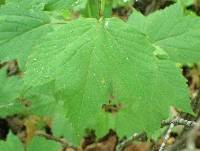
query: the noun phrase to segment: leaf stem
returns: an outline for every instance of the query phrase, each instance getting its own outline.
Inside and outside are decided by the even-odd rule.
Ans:
[[[91,17],[92,17],[91,6],[89,4],[87,9],[88,13],[88,16]]]
[[[100,16],[103,17],[104,16],[105,4],[106,4],[105,0],[101,0],[100,12]]]

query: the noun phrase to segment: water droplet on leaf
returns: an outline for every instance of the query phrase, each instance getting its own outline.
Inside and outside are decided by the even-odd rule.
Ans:
[[[166,52],[161,48],[158,46],[155,45],[153,46],[157,49],[152,53],[159,59],[168,59],[169,57],[170,56],[166,53],[168,52]]]
[[[107,20],[105,23],[105,27],[108,28],[109,24],[109,22]]]

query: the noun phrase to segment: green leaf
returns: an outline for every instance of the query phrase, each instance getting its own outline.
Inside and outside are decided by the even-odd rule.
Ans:
[[[156,57],[160,59],[165,59],[169,58],[168,54],[162,49],[158,46],[155,45],[154,47],[157,49],[153,52]]]
[[[55,11],[55,10],[57,11],[65,9],[71,9],[75,8],[77,9],[81,9],[85,8],[87,1],[88,0],[47,0],[47,4],[45,6],[45,10],[50,11]]]
[[[43,138],[39,137],[34,137],[30,144],[28,144],[27,149],[28,147],[27,151],[47,151],[45,150],[52,151],[56,151],[60,149],[61,148],[58,143],[57,143],[53,141],[49,141]],[[0,140],[0,148],[4,151],[16,151],[17,148],[17,151],[24,151],[24,146],[20,141],[17,136],[14,136],[11,132],[8,136],[8,138],[6,142],[1,142]]]
[[[19,97],[21,88],[22,88],[22,80],[17,77],[7,77],[6,72],[5,70],[0,70],[0,104],[0,117],[5,116],[7,115],[16,113],[20,111],[22,106],[20,104],[17,99]]]
[[[9,133],[8,137],[6,142],[0,141],[0,146],[1,150],[8,151],[16,151],[16,147],[18,151],[24,151],[24,149],[23,145],[18,138],[11,133]]]
[[[5,0],[0,0],[0,6],[5,4]]]
[[[192,5],[194,2],[194,0],[178,0],[182,3],[181,4],[185,7]],[[179,1],[177,0],[175,0],[177,1]]]
[[[44,138],[38,137],[34,137],[30,144],[28,146],[28,151],[48,151],[46,150],[51,151],[57,151],[61,149],[61,145],[58,143],[54,141],[47,140]]]
[[[61,136],[67,138],[68,143],[69,142],[74,142],[72,141],[76,140],[76,135],[74,135],[74,132],[75,130],[69,119],[68,119],[66,115],[67,115],[65,105],[64,107],[63,101],[59,101],[56,106],[54,112],[53,111],[54,115],[52,117],[52,131],[54,135],[54,136],[61,137]]]
[[[25,0],[6,0],[6,5],[13,5],[14,7],[18,7],[26,9],[32,9],[43,10],[47,0],[33,0],[29,1]]]
[[[175,4],[161,11],[158,11],[149,15],[148,17],[143,16],[138,12],[133,13],[129,19],[129,24],[131,24],[134,28],[143,33],[147,36],[149,40],[152,44],[161,48],[168,53],[170,58],[174,61],[180,63],[189,63],[200,62],[200,40],[199,42],[200,36],[200,18],[195,16],[185,16],[183,8],[179,4]]]
[[[14,5],[4,5],[0,10],[0,20],[1,24],[0,25],[0,59],[1,61],[5,61],[13,59],[18,59],[20,66],[20,67],[24,67],[25,63],[26,60],[32,46],[38,42],[43,36],[52,30],[52,27],[50,23],[50,20],[46,14],[38,10],[27,10],[20,7],[19,8]]]
[[[185,79],[181,75],[179,70],[174,63],[165,58],[161,59],[154,54],[155,48],[149,43],[144,35],[125,23],[117,19],[107,19],[101,22],[94,19],[81,19],[71,22],[63,26],[57,30],[45,36],[45,38],[33,48],[32,53],[28,60],[25,82],[27,87],[41,85],[53,81],[55,82],[52,88],[56,93],[56,99],[64,101],[66,114],[71,126],[75,130],[67,129],[72,133],[70,138],[74,138],[72,143],[79,143],[80,139],[84,134],[85,128],[90,128],[95,129],[98,136],[102,136],[111,128],[116,129],[120,136],[133,134],[133,133],[145,130],[151,134],[160,127],[160,121],[168,117],[168,113],[170,106],[174,106],[190,112],[187,88]],[[114,104],[118,107],[116,113],[112,113],[105,112],[105,107]]]
[[[55,112],[59,111],[59,101],[56,99],[55,94],[54,82],[51,82],[44,85],[35,87],[31,89],[26,90],[21,92],[21,97],[27,99],[25,100],[31,101],[31,105],[29,106],[27,110],[31,113],[35,115],[44,116],[54,116]]]

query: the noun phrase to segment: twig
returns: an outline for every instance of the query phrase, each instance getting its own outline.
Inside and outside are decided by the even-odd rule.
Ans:
[[[200,126],[200,122],[198,119],[197,122],[194,123],[196,123],[194,127],[190,130],[186,132],[188,133],[182,133],[182,136],[180,136],[180,139],[175,142],[168,150],[169,151],[174,151],[181,150],[181,148],[186,147],[186,150],[189,151],[193,151],[195,150],[195,146],[194,141],[196,137],[197,133],[198,135],[198,130]]]
[[[193,121],[183,120],[185,119],[180,118],[176,118],[172,120],[165,120],[161,122],[161,127],[163,127],[169,125],[173,123],[175,125],[173,126],[182,125],[189,127],[194,127],[197,123]]]
[[[166,144],[170,136],[170,134],[173,128],[174,127],[178,125],[181,125],[186,126],[191,128],[197,126],[197,123],[193,121],[189,121],[181,118],[174,118],[176,119],[169,120],[165,120],[161,122],[161,127],[163,127],[169,125],[170,125],[170,126],[164,138],[164,140],[160,147],[159,151],[164,151]]]
[[[173,128],[174,128],[175,125],[172,121],[172,124],[171,122],[168,130],[165,136],[162,144],[161,145],[159,149],[159,151],[164,151],[165,147],[170,136],[170,132],[171,133]]]
[[[126,144],[130,142],[132,142],[134,135],[130,137],[131,138],[126,139],[120,143],[116,146],[116,151],[122,151]]]
[[[122,151],[126,146],[127,145],[131,143],[136,140],[139,141],[146,142],[148,138],[146,132],[141,132],[143,133],[138,133],[140,134],[136,133],[131,136],[131,137],[126,139],[120,143],[116,146],[116,151]]]
[[[66,148],[70,146],[68,142],[65,140],[61,138],[56,137],[52,135],[46,133],[42,131],[36,131],[35,134],[36,136],[40,136],[45,138],[49,140],[51,140],[57,142],[61,144],[65,147],[66,147]]]
[[[200,121],[198,120],[193,129],[188,133],[187,142],[187,150],[190,151],[195,151],[196,149],[195,144],[195,140],[197,136],[200,125]]]

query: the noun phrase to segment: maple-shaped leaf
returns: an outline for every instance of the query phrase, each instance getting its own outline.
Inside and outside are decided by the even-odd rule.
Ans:
[[[126,23],[118,19],[109,19],[98,21],[95,19],[86,19],[82,18],[63,25],[57,30],[47,35],[33,48],[32,53],[29,57],[25,74],[25,87],[32,87],[42,85],[54,81],[52,88],[56,93],[56,99],[64,101],[66,115],[71,126],[70,131],[74,143],[78,143],[83,135],[86,128],[95,129],[98,136],[102,136],[111,128],[116,130],[120,136],[128,135],[145,130],[150,134],[160,127],[160,122],[168,117],[170,105],[190,112],[186,82],[179,70],[172,61],[168,60],[165,53],[161,49],[156,47],[149,43],[145,36]]]
[[[151,43],[161,48],[169,54],[170,58],[176,62],[181,63],[189,63],[200,62],[200,25],[200,18],[196,16],[185,15],[184,8],[179,5],[181,4],[175,4],[163,10],[154,12],[148,16],[144,16],[138,12],[134,12],[129,19],[129,23],[135,28],[146,35]]]

